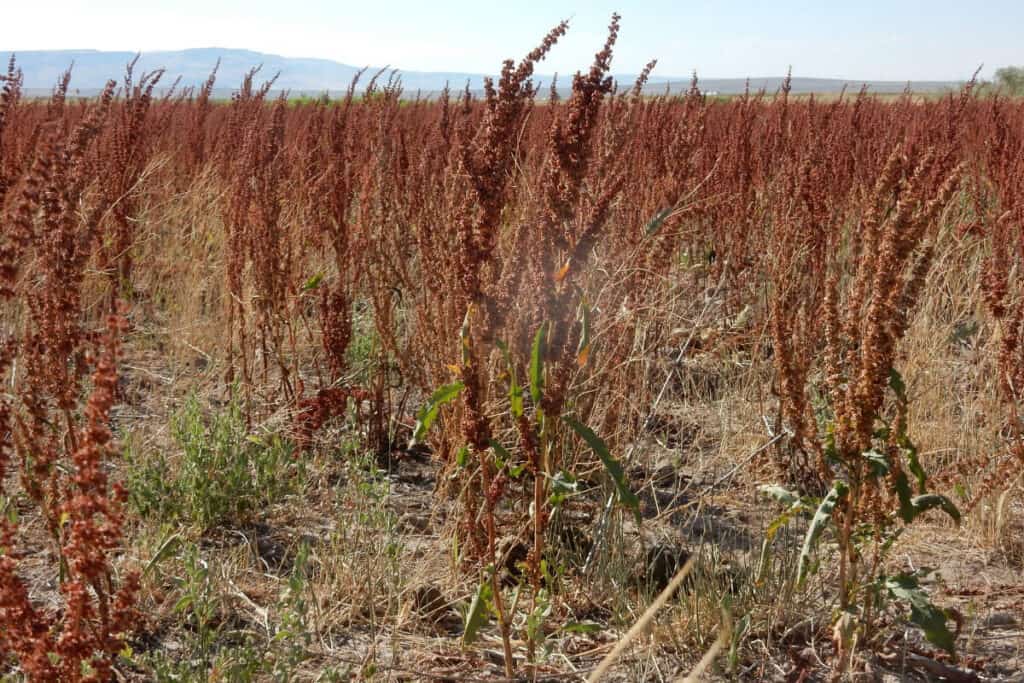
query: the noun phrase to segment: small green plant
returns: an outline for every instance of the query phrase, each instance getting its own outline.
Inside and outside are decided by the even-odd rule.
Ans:
[[[502,632],[506,665],[511,666],[510,632],[514,624],[522,590],[526,588],[530,596],[522,626],[527,645],[527,656],[531,666],[544,657],[544,623],[552,610],[550,588],[554,579],[549,568],[545,540],[552,519],[569,497],[577,493],[577,482],[574,473],[556,467],[564,464],[574,441],[563,425],[588,446],[604,466],[614,489],[614,500],[632,513],[639,525],[641,520],[639,499],[631,489],[621,462],[613,456],[606,442],[587,426],[565,411],[563,398],[554,402],[555,413],[549,414],[545,406],[552,407],[546,395],[546,378],[551,370],[546,364],[549,324],[544,322],[535,334],[530,350],[525,386],[519,384],[519,374],[508,345],[496,340],[507,366],[503,376],[507,384],[508,415],[516,428],[524,462],[518,463],[510,450],[493,438],[487,440],[488,448],[477,453],[484,498],[489,547],[494,545],[493,509],[509,480],[521,480],[528,472],[533,482],[529,505],[532,530],[532,547],[521,567],[520,580],[510,601],[503,596],[499,572],[491,560],[481,567],[477,591],[464,615],[463,645],[474,642],[479,629],[495,617]],[[442,407],[464,394],[467,385],[462,381],[440,386],[418,412],[412,438],[413,443],[424,438],[439,417]],[[587,309],[583,306],[581,334],[573,362],[584,366],[591,351]],[[455,456],[459,470],[468,470],[472,462],[470,446],[464,446]],[[463,365],[469,367],[467,317],[463,329]],[[493,547],[487,553],[492,559],[496,556]]]
[[[277,606],[278,621],[273,627],[273,631],[270,641],[270,648],[274,655],[272,673],[275,681],[288,681],[293,680],[295,669],[309,657],[308,649],[312,642],[311,624],[309,620],[309,606],[307,592],[307,570],[309,555],[309,546],[303,543],[299,548],[294,561],[294,566]]]
[[[243,523],[264,507],[295,491],[302,480],[303,461],[295,457],[290,443],[276,435],[259,436],[248,433],[240,405],[233,400],[220,412],[207,419],[197,399],[193,396],[171,420],[171,433],[181,450],[179,459],[173,459],[162,452],[142,457],[135,448],[128,449],[130,500],[142,517],[158,516],[163,519],[183,519],[205,529],[219,525]]]
[[[211,581],[209,567],[200,557],[196,546],[191,546],[185,556],[184,562],[185,576],[180,582],[180,588],[183,594],[174,607],[174,611],[183,616],[195,634],[196,653],[204,665],[208,664],[216,641],[217,631],[215,620],[220,607],[219,598]]]
[[[786,509],[769,527],[762,555],[762,565],[766,560],[771,541],[778,529],[796,516],[810,519],[799,556],[795,582],[799,588],[820,568],[815,556],[828,532],[835,539],[840,561],[840,602],[836,612],[834,633],[840,652],[848,656],[861,639],[873,639],[884,614],[899,603],[910,608],[909,620],[935,645],[955,655],[954,634],[946,627],[951,615],[930,602],[922,581],[929,571],[890,573],[887,562],[892,549],[909,525],[929,510],[938,509],[959,524],[960,512],[948,497],[928,491],[927,478],[907,429],[908,399],[902,377],[893,369],[889,381],[896,417],[890,422],[879,417],[874,433],[875,447],[862,453],[855,462],[840,455],[831,436],[826,437],[825,454],[840,476],[823,497],[802,496],[778,486],[764,486],[761,491],[786,505]]]
[[[138,658],[138,663],[149,669],[154,679],[158,681],[199,681],[208,680],[209,674],[224,647],[220,625],[221,599],[212,580],[209,564],[200,555],[197,547],[193,543],[183,550],[183,575],[175,580],[180,596],[174,606],[174,611],[187,626],[189,635],[185,648],[184,656],[175,658],[163,651]],[[237,677],[232,680],[245,680]]]
[[[209,680],[250,681],[269,678],[275,681],[295,680],[297,668],[308,659],[313,636],[307,580],[309,553],[309,545],[301,544],[295,558],[294,566],[270,615],[266,637],[231,629],[224,618],[226,607],[222,602],[209,565],[200,555],[197,547],[193,544],[183,549],[183,575],[176,580],[180,595],[173,609],[186,626],[187,637],[183,656],[175,657],[163,652],[140,656],[125,653],[126,658],[149,670],[153,678],[159,681],[205,681]]]

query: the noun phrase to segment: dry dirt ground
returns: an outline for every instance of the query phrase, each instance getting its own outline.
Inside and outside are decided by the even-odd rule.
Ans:
[[[208,679],[243,680],[230,668],[233,649],[251,647],[263,656],[285,657],[274,645],[294,603],[282,602],[302,546],[309,549],[301,589],[305,602],[297,655],[284,680],[502,680],[502,643],[492,623],[472,646],[462,646],[463,615],[475,591],[475,578],[453,562],[453,506],[447,471],[424,450],[397,448],[387,457],[363,458],[329,445],[359,442],[358,427],[337,425],[320,436],[321,454],[309,457],[299,489],[241,522],[201,531],[185,523],[146,518],[135,521],[126,560],[146,569],[140,628],[118,673],[127,680],[153,679],[155,658],[166,663],[198,658],[195,609],[179,607],[188,584],[182,558],[191,547],[207,571],[202,587],[211,603]],[[763,533],[779,511],[756,487],[772,479],[763,457],[774,438],[768,426],[757,434],[758,406],[724,398],[702,404],[672,399],[648,424],[647,435],[624,459],[641,500],[643,521],[639,527],[615,510],[602,528],[606,490],[585,487],[558,522],[560,578],[545,623],[546,655],[533,672],[537,680],[584,680],[690,555],[699,558],[693,576],[613,668],[610,680],[675,680],[688,673],[717,637],[724,603],[729,605],[734,638],[705,675],[708,680],[827,681],[833,654],[826,582],[799,596],[772,592],[782,584],[802,536],[799,523],[779,534],[766,580],[761,572]],[[886,644],[877,654],[859,653],[856,680],[1024,681],[1024,583],[1021,579],[1024,515],[1019,498],[1007,499],[998,511],[1000,539],[983,543],[976,525],[957,528],[936,518],[910,531],[890,560],[901,569],[936,568],[933,601],[960,614],[959,660],[954,663],[926,644],[906,623],[889,623]],[[175,367],[155,352],[126,359],[117,422],[137,452],[176,452],[167,421],[188,392],[218,383],[202,356]],[[56,607],[56,564],[40,523],[26,506],[21,520],[27,537],[21,561],[37,601]],[[506,578],[511,586],[526,551],[521,539],[510,535],[501,542]],[[250,431],[258,435],[285,428],[287,416],[271,413]],[[212,413],[224,404],[211,390],[203,404]],[[513,643],[523,669],[524,643]],[[124,477],[128,463],[117,463],[116,471]],[[265,667],[254,678],[272,679]],[[165,680],[204,680],[183,675]],[[524,511],[507,509],[510,519]]]

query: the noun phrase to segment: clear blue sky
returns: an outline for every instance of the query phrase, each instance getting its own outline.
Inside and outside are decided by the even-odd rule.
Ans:
[[[986,77],[999,66],[1024,63],[1024,0],[862,0],[858,2],[779,0],[764,3],[752,0],[656,0],[648,2],[565,1],[496,3],[474,0],[429,3],[400,0],[275,0],[97,0],[70,2],[63,0],[11,0],[0,14],[0,50],[88,48],[145,51],[217,46],[249,49],[295,57],[320,57],[357,65],[390,65],[408,70],[494,72],[504,57],[519,57],[533,47],[547,30],[563,17],[571,20],[570,32],[540,71],[567,73],[586,67],[602,42],[609,16],[616,9],[624,19],[614,64],[616,73],[635,73],[651,57],[659,58],[659,75],[682,76],[695,69],[705,78],[781,75],[790,64],[796,76],[838,77],[861,80],[964,79],[983,63]]]

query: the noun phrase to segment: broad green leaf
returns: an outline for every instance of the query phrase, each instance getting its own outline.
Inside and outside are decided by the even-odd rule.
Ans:
[[[464,387],[461,381],[439,387],[417,414],[417,419],[410,442],[410,447],[421,441],[429,431],[436,419],[442,406],[457,397]]]
[[[889,461],[886,455],[873,449],[864,452],[862,455],[869,463],[874,477],[879,478],[883,477],[889,473],[890,469]]]
[[[536,407],[540,402],[542,397],[544,384],[543,371],[543,348],[545,340],[546,323],[543,323],[536,333],[531,350],[531,359],[529,373],[531,397]]]
[[[915,516],[931,509],[939,508],[947,514],[959,525],[961,515],[958,509],[952,501],[943,495],[933,493],[916,496],[910,501],[915,511]]]
[[[468,646],[475,640],[480,628],[487,624],[490,618],[491,610],[492,589],[488,580],[484,579],[480,584],[466,614],[462,642],[463,646]]]
[[[909,481],[905,473],[901,471],[895,478],[894,485],[900,505],[899,515],[903,522],[909,524],[921,514],[931,509],[938,508],[947,513],[958,525],[961,517],[959,510],[952,501],[945,496],[938,494],[924,494],[912,497],[912,493]]]
[[[641,522],[640,505],[638,497],[631,490],[620,462],[612,456],[605,442],[588,427],[579,422],[571,416],[563,416],[563,421],[567,424],[582,438],[587,442],[593,452],[599,457],[615,483],[619,502],[634,512],[638,524]]]
[[[897,474],[894,479],[893,485],[896,491],[900,506],[899,515],[904,522],[909,524],[915,517],[914,507],[911,501],[911,490],[909,482],[905,472],[901,470]]]
[[[911,607],[911,615],[910,620],[921,629],[928,641],[952,654],[955,653],[954,635],[946,627],[947,615],[943,610],[932,604],[924,590],[920,588],[917,578],[911,575],[901,574],[886,579],[885,584],[886,588],[894,598],[908,602]]]
[[[598,633],[603,629],[601,624],[593,622],[570,622],[561,628],[561,631],[569,633],[585,634]]]
[[[736,624],[731,635],[729,652],[728,656],[729,668],[728,673],[733,674],[740,661],[740,647],[750,627],[751,617],[749,613],[743,616]]]
[[[811,554],[826,526],[831,523],[834,509],[837,504],[848,492],[847,484],[837,480],[816,511],[808,529],[800,555],[797,582],[799,586],[804,583],[811,560]]]

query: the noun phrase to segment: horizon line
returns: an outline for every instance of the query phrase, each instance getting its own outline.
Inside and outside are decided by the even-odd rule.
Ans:
[[[498,73],[468,70],[436,70],[406,69],[391,65],[381,66],[367,65],[361,66],[325,57],[305,56],[291,56],[242,47],[203,46],[171,49],[133,50],[106,50],[86,47],[66,48],[38,48],[18,50],[0,49],[0,55],[12,55],[17,59],[18,54],[72,53],[136,55],[140,56],[205,51],[243,52],[285,60],[318,61],[354,69],[393,71],[400,73],[435,75],[452,74],[471,77],[493,77]],[[791,70],[790,77],[794,80],[815,80],[866,84],[875,83],[894,84],[923,83],[942,84],[965,83],[970,79],[952,77],[944,78],[908,79],[888,77],[880,78],[869,78],[838,76],[793,75]],[[736,76],[701,76],[696,69],[686,76],[677,74],[659,75],[656,70],[651,75],[651,80],[659,82],[691,81],[695,75],[699,81],[755,81],[784,79],[786,75]],[[536,78],[569,77],[570,73],[553,72],[549,74],[536,74]],[[640,72],[625,71],[610,74],[614,77],[636,77]]]

